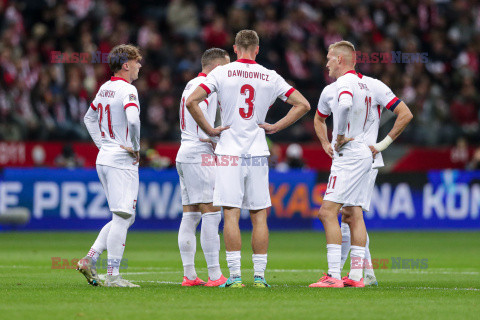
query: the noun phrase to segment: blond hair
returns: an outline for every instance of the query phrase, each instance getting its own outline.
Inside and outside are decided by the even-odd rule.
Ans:
[[[338,49],[343,50],[343,49],[348,50],[355,52],[355,48],[353,44],[351,42],[344,40],[333,43],[329,46],[328,50]]]
[[[235,41],[235,45],[244,49],[248,49],[253,46],[255,46],[253,47],[259,46],[259,38],[257,33],[253,30],[241,30],[236,34]]]
[[[112,72],[115,73],[121,70],[124,63],[130,60],[138,60],[142,59],[139,48],[130,44],[122,44],[114,47],[111,51],[108,56],[109,66]]]

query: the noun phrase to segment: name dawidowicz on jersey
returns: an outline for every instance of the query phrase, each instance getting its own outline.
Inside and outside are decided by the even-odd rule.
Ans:
[[[240,156],[224,155],[220,155],[216,156],[211,154],[201,154],[201,158],[202,160],[201,165],[204,166],[268,166],[268,158],[263,156],[253,157],[249,154],[243,154]]]

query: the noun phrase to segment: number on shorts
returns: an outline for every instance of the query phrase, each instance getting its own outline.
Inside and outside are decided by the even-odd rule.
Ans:
[[[246,92],[248,91],[248,97],[246,97],[245,102],[248,106],[247,108],[243,107],[239,108],[239,112],[241,117],[248,120],[249,119],[253,116],[254,108],[254,104],[253,104],[255,96],[255,91],[253,87],[250,85],[246,84],[241,87],[240,94],[245,95],[247,94]]]
[[[338,176],[330,176],[329,181],[327,187],[327,189],[334,189],[337,177]]]

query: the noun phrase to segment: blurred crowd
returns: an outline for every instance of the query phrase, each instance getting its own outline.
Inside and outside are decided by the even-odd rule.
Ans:
[[[173,0],[169,1],[141,0],[133,1],[93,0],[0,0],[0,140],[89,140],[82,119],[99,86],[111,77],[108,65],[99,61],[92,63],[92,53],[107,53],[118,43],[132,43],[140,46],[144,59],[139,79],[134,84],[139,91],[142,122],[142,136],[151,143],[179,140],[178,115],[179,98],[186,83],[200,71],[200,58],[205,48],[218,47],[227,49],[235,60],[232,47],[235,32],[245,28],[254,28],[260,36],[260,52],[257,61],[265,66],[276,70],[304,94],[315,108],[323,86],[331,82],[325,67],[327,47],[340,39],[350,40],[362,54],[401,52],[425,54],[427,60],[372,62],[367,59],[357,65],[357,71],[383,80],[411,108],[415,116],[412,124],[400,138],[404,143],[423,145],[453,145],[461,135],[471,142],[480,141],[478,92],[480,64],[480,1],[451,0],[340,1],[250,0]],[[312,110],[309,115],[284,132],[272,136],[272,141],[315,141]],[[267,121],[275,121],[284,116],[290,107],[279,102],[269,113]],[[73,53],[89,53],[88,59],[54,60],[52,52],[59,52],[66,57],[74,57]],[[392,115],[387,111],[382,120],[381,138],[387,133],[393,122]]]

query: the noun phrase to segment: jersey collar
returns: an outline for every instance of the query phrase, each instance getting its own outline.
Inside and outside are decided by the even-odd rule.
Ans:
[[[128,84],[129,82],[123,78],[119,77],[112,76],[111,79],[111,81],[115,81],[120,80],[127,82]]]
[[[237,62],[251,64],[257,64],[257,62],[253,60],[247,59],[239,59],[235,61]]]
[[[199,77],[206,77],[207,75],[205,73],[201,72],[196,76]]]
[[[348,71],[343,75],[350,73],[356,75],[361,79],[363,76],[361,73],[358,73],[354,70],[350,70]]]

